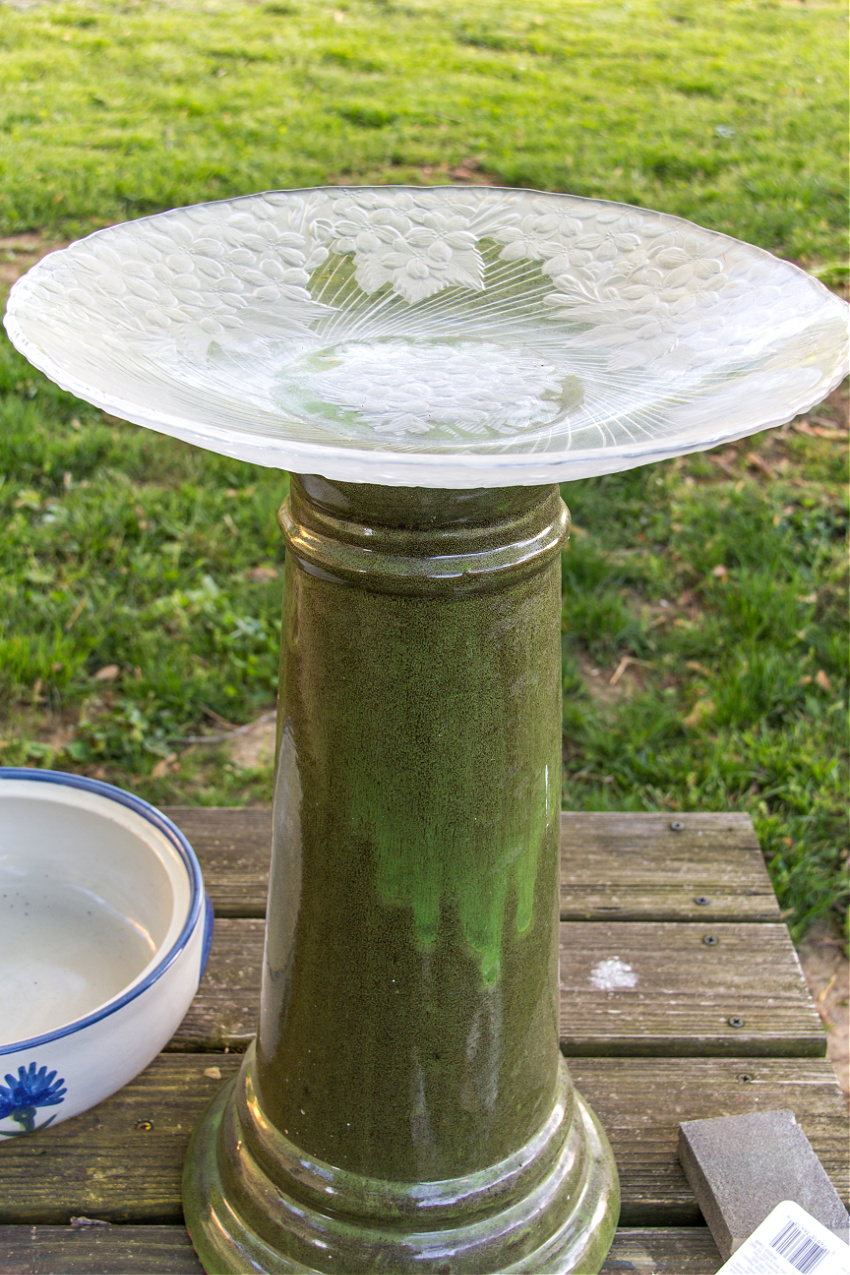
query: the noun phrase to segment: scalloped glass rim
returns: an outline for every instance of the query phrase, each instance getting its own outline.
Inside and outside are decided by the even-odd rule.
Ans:
[[[847,373],[847,306],[806,273],[760,249],[668,214],[610,202],[512,187],[313,187],[257,194],[175,209],[99,231],[40,261],[12,289],[4,322],[14,346],[62,388],[114,415],[237,459],[330,478],[387,485],[462,488],[560,483],[701,450],[784,423],[823,400]]]

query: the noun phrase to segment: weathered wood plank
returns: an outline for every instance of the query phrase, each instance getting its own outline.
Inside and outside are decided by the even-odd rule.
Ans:
[[[589,923],[570,922],[561,924],[561,1040],[565,1054],[616,1054],[670,1056],[693,1055],[726,1055],[824,1056],[827,1041],[784,924],[705,924],[669,922]]]
[[[691,813],[678,815],[563,812],[562,816],[561,919],[777,921],[779,912],[749,815]],[[184,831],[201,860],[207,887],[218,915],[260,917],[265,914],[271,834],[271,811],[267,808],[213,808],[167,807],[163,809]]]
[[[271,811],[269,807],[213,808],[179,806],[162,808],[164,813],[176,823],[195,850],[203,871],[205,886],[211,898],[217,916],[265,917],[271,842]]]
[[[92,1227],[0,1226],[0,1270],[7,1275],[204,1275],[183,1226],[109,1225]],[[707,1227],[686,1228],[621,1228],[617,1234],[600,1275],[714,1275],[721,1259]]]
[[[0,1271],[5,1275],[203,1275],[203,1270],[194,1252],[187,1232],[182,1225],[110,1225],[91,1226],[0,1226]]]
[[[619,1228],[599,1275],[716,1275],[721,1259],[712,1235],[704,1225],[687,1228]]]
[[[847,1109],[828,1060],[788,1060],[751,1058],[659,1060],[649,1058],[571,1059],[567,1060],[575,1084],[596,1111],[611,1139],[623,1186],[622,1225],[694,1225],[699,1219],[698,1209],[676,1155],[679,1122],[747,1112],[782,1109],[793,1110],[845,1203],[850,1195],[850,1166],[847,1154],[848,1124]]]
[[[812,1004],[794,950],[783,924],[706,924],[663,922],[569,922],[561,924],[561,1037],[566,1054],[699,1055],[737,1054],[824,1055],[826,1044],[822,1023]],[[264,924],[260,919],[221,918],[217,920],[208,967],[197,996],[169,1047],[174,1050],[244,1049],[254,1034],[258,1007]],[[605,991],[605,982],[621,985]]]
[[[676,1158],[677,1128],[681,1120],[780,1108],[792,1108],[838,1189],[846,1198],[848,1183],[846,1110],[830,1064],[824,1060],[582,1058],[569,1061],[578,1088],[592,1104],[609,1134],[621,1175],[624,1226],[691,1226],[700,1223],[696,1203]],[[190,1130],[221,1081],[235,1071],[240,1059],[231,1055],[161,1055],[139,1078],[97,1108],[59,1126],[8,1142],[3,1146],[0,1222],[11,1224],[66,1224],[73,1215],[118,1222],[180,1223],[180,1175]]]
[[[261,967],[265,926],[264,920],[255,918],[216,918],[208,962],[199,989],[178,1031],[166,1047],[168,1051],[218,1051],[224,1048],[244,1052],[256,1032],[260,997]]]
[[[561,846],[561,919],[741,921],[779,921],[779,910],[750,817],[739,813],[644,814],[563,812]]]
[[[102,1104],[56,1127],[3,1142],[0,1223],[62,1224],[77,1216],[116,1222],[182,1223],[180,1188],[182,1165],[193,1125],[222,1083],[239,1069],[239,1056],[225,1055],[160,1056],[129,1084]]]

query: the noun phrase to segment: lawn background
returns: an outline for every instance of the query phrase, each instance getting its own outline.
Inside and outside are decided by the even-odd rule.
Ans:
[[[46,247],[112,222],[191,202],[268,188],[343,182],[494,182],[617,199],[676,213],[769,248],[846,291],[847,164],[846,13],[834,0],[735,3],[580,0],[514,5],[482,0],[446,5],[424,0],[165,3],[139,0],[44,3],[21,0],[0,6],[0,263],[9,278]],[[720,451],[563,487],[577,527],[564,557],[564,805],[586,809],[748,810],[796,938],[814,918],[845,912],[847,896],[846,390],[800,421]],[[3,341],[0,351],[0,762],[74,769],[130,787],[154,801],[219,804],[269,800],[270,767],[240,768],[224,744],[198,743],[270,710],[275,696],[282,549],[274,518],[287,477],[207,454],[117,421],[57,390]]]

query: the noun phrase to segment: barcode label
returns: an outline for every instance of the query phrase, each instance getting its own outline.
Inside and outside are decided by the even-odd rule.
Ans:
[[[784,1201],[777,1206],[723,1266],[717,1275],[850,1275],[850,1246],[794,1202]]]
[[[829,1250],[826,1246],[821,1244],[808,1232],[792,1221],[788,1221],[770,1242],[770,1246],[804,1275],[810,1275],[826,1256]]]

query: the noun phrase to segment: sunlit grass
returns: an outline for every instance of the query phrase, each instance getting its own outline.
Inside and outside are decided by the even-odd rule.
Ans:
[[[447,7],[433,0],[342,0],[334,7],[317,0],[259,4],[244,0],[123,0],[46,2],[1,6],[0,53],[4,89],[0,111],[0,223],[7,232],[33,228],[79,230],[170,206],[261,189],[341,181],[445,181],[460,161],[473,161],[501,182],[622,200],[675,212],[792,257],[836,266],[843,259],[846,216],[846,13],[839,3],[699,3],[695,0],[539,1],[532,6],[489,0],[462,0]]]
[[[845,450],[839,441],[806,440],[817,472],[831,472],[834,482],[801,477],[799,435],[787,430],[722,452],[735,477],[703,457],[563,487],[579,528],[564,559],[565,806],[602,809],[743,810],[752,814],[782,905],[789,909],[795,935],[847,897],[847,632],[846,493],[841,477]],[[749,454],[776,470],[773,481],[745,460]]]

